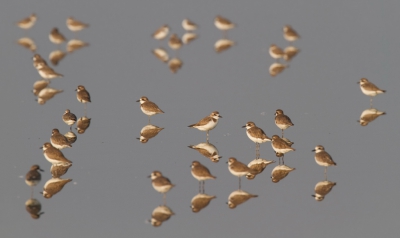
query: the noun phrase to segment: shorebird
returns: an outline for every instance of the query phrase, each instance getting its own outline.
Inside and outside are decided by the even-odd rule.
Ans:
[[[263,130],[255,125],[255,123],[250,121],[244,126],[241,127],[243,128],[247,128],[246,133],[250,140],[251,140],[256,143],[256,158],[259,158],[259,145],[260,143],[264,143],[268,141],[271,141],[271,138],[268,137]]]
[[[369,80],[365,78],[361,78],[359,82],[356,83],[360,84],[361,91],[365,94],[365,95],[370,96],[370,106],[372,109],[372,101],[373,97],[377,95],[377,94],[381,94],[386,92],[386,90],[382,90],[380,89],[374,84],[368,81]]]
[[[223,118],[221,117],[218,111],[214,111],[208,116],[202,119],[198,122],[195,124],[190,125],[187,127],[195,128],[202,131],[206,131],[207,133],[207,143],[209,140],[209,131],[213,129],[217,126],[219,119],[219,118]]]
[[[325,168],[324,172],[325,176],[325,180],[327,180],[327,167],[330,166],[335,166],[337,165],[333,160],[331,156],[327,153],[322,145],[317,145],[313,151],[315,151],[315,160],[318,165],[326,167]]]

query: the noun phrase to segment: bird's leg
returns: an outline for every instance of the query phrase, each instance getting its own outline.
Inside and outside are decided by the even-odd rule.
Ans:
[[[324,172],[325,180],[327,180],[327,168],[326,166]]]
[[[207,131],[207,144],[209,141],[209,131]]]
[[[150,116],[148,116],[148,125],[150,125]]]
[[[227,30],[224,30],[223,33],[223,39],[228,39],[228,34]]]
[[[374,98],[370,97],[370,108],[373,108],[372,103],[372,99]]]
[[[199,181],[199,193],[201,193],[201,181]]]
[[[239,177],[239,191],[241,188],[241,177]]]
[[[33,187],[31,185],[31,199],[33,199]]]
[[[203,179],[202,184],[202,191],[204,195],[205,193],[205,187],[204,189],[205,185],[205,181]]]
[[[282,163],[284,166],[284,155],[283,153],[282,159]]]
[[[284,130],[282,128],[282,139],[284,136]]]
[[[164,192],[163,197],[163,203],[165,207],[166,205],[166,194]]]

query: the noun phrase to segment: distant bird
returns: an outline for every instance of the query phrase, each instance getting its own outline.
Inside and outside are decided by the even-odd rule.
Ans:
[[[294,41],[295,41],[300,38],[299,34],[289,25],[285,25],[283,28],[283,35],[285,39],[286,40],[290,42],[290,44]]]
[[[47,142],[45,143],[44,143],[42,147],[40,147],[43,151],[44,156],[52,165],[57,166],[68,166],[72,164],[72,162],[66,158],[60,150],[54,147],[53,146],[51,143]]]
[[[231,173],[239,178],[239,189],[241,189],[241,177],[244,176],[245,176],[250,173],[256,173],[246,165],[239,161],[237,161],[237,159],[233,157],[230,157],[227,162],[228,164],[228,168]]]
[[[50,66],[46,65],[42,62],[38,63],[38,68],[37,70],[40,76],[45,79],[49,79],[59,78],[63,77],[63,75],[59,73],[58,73],[53,69]]]
[[[197,34],[191,32],[187,32],[182,36],[182,40],[183,44],[188,44],[198,38],[197,35]]]
[[[76,123],[77,118],[75,114],[71,113],[69,109],[66,109],[62,117],[63,120],[66,124],[70,126],[70,131],[72,131],[72,125]]]
[[[193,161],[191,166],[191,170],[192,176],[198,180],[199,182],[199,191],[200,193],[204,193],[205,192],[204,187],[205,180],[214,179],[216,179],[216,177],[211,174],[208,168],[203,165],[199,162],[197,161]]]
[[[161,47],[157,48],[153,50],[152,51],[153,54],[160,60],[165,63],[168,62],[169,58],[168,52],[167,52],[164,48]]]
[[[154,227],[158,227],[162,225],[162,223],[168,220],[169,220],[172,215],[175,215],[173,211],[168,207],[164,205],[163,205],[155,208],[152,213],[152,217],[149,221]]]
[[[77,32],[89,27],[89,24],[84,23],[73,18],[74,17],[69,17],[68,19],[67,17],[66,24],[67,26],[70,31]]]
[[[18,44],[35,53],[37,48],[36,44],[35,43],[32,39],[27,37],[22,37],[24,38],[20,38],[17,42]]]
[[[246,174],[246,178],[250,180],[254,179],[256,176],[257,175],[263,172],[266,167],[270,164],[277,162],[275,161],[269,161],[264,159],[258,158],[252,160],[247,166],[251,169],[254,171],[251,173]]]
[[[182,28],[183,26],[184,30],[189,31],[193,31],[197,29],[198,28],[197,24],[196,24],[188,19],[187,18],[183,20],[182,23]]]
[[[300,51],[299,49],[293,46],[289,46],[284,49],[284,53],[285,53],[283,57],[285,61],[291,61],[291,59],[295,57]]]
[[[235,42],[231,40],[225,39],[221,39],[217,41],[216,40],[214,47],[215,51],[218,53],[228,50],[230,48],[235,45]]]
[[[56,165],[52,164],[50,170],[51,173],[53,178],[59,178],[65,174],[66,174],[68,170],[72,165],[73,164],[63,165]]]
[[[213,196],[202,193],[199,193],[192,198],[191,202],[191,206],[192,212],[196,213],[200,211],[206,207],[207,206],[208,206],[211,200],[216,198],[216,196]]]
[[[42,56],[36,53],[32,58],[33,62],[33,66],[38,70],[44,67],[44,66],[48,66],[47,62],[41,57]]]
[[[215,25],[218,29],[223,31],[223,38],[227,39],[228,38],[227,34],[227,30],[232,29],[236,26],[236,25],[226,18],[223,17],[219,15],[215,17],[214,22]]]
[[[264,143],[271,140],[262,129],[256,126],[254,122],[249,121],[245,126],[242,126],[242,128],[247,128],[246,133],[249,139],[256,143],[256,158],[259,158],[259,145],[260,143]]]
[[[60,90],[52,88],[47,87],[45,88],[44,88],[39,92],[37,96],[38,96],[37,100],[39,104],[43,105],[44,104],[49,100],[55,96],[56,95],[63,92],[63,90]]]
[[[54,128],[52,131],[52,135],[50,139],[50,143],[56,148],[60,150],[65,148],[69,148],[72,147],[71,143],[69,142],[68,141],[66,137],[60,133],[58,129]]]
[[[269,70],[270,75],[273,77],[281,73],[284,69],[288,67],[289,66],[284,64],[278,63],[274,62],[276,63],[271,64]]]
[[[285,153],[292,151],[295,151],[295,149],[290,146],[290,145],[286,143],[286,141],[281,138],[277,135],[273,135],[272,137],[272,141],[271,145],[275,152],[276,152],[283,155],[282,157],[283,165],[284,163],[283,158]]]
[[[28,173],[26,174],[25,179],[26,184],[31,187],[31,198],[33,198],[33,187],[37,185],[41,180],[41,175],[38,171],[43,171],[40,167],[39,165],[32,165]]]
[[[149,139],[150,139],[158,135],[159,132],[164,129],[153,125],[145,125],[141,130],[140,134],[140,138],[137,138],[140,142],[145,143],[147,143]]]
[[[66,49],[68,53],[71,53],[84,47],[90,46],[88,45],[90,44],[81,40],[75,39],[71,39],[67,44]]]
[[[269,53],[271,57],[277,60],[277,62],[279,62],[279,58],[283,58],[285,54],[283,50],[276,45],[275,44],[271,44],[269,49]]]
[[[56,194],[61,191],[66,184],[72,181],[72,179],[53,178],[49,179],[44,186],[42,194],[43,196],[44,197],[48,199],[55,195]]]
[[[84,104],[85,116],[86,114],[86,103],[91,102],[91,98],[89,93],[83,85],[79,85],[75,91],[77,91],[77,100],[82,103]]]
[[[291,172],[295,170],[295,168],[292,168],[286,165],[278,165],[272,170],[271,175],[271,179],[273,183],[277,183],[284,178]]]
[[[155,171],[148,176],[152,181],[152,185],[155,190],[163,194],[163,196],[164,206],[166,203],[166,194],[171,188],[175,186],[176,185],[172,184],[168,178],[164,177],[160,171]]]
[[[80,118],[79,118],[76,124],[77,126],[77,128],[76,129],[79,134],[83,134],[90,125],[91,123],[91,118],[89,118],[85,116]]]
[[[176,57],[178,57],[178,55],[177,51],[181,48],[182,44],[183,44],[181,40],[178,36],[177,34],[172,34],[169,39],[168,44],[171,49],[176,50]]]
[[[291,122],[291,120],[288,116],[284,114],[283,110],[279,109],[277,109],[275,115],[275,123],[278,128],[282,130],[282,138],[284,135],[284,130],[290,127],[295,125]]]
[[[70,142],[72,144],[76,142],[77,138],[76,134],[70,130],[71,131],[69,131],[63,135],[67,138],[68,142]]]
[[[369,80],[365,78],[361,78],[359,82],[356,83],[360,84],[361,91],[365,94],[365,95],[370,96],[370,106],[372,109],[372,98],[378,94],[381,94],[386,92],[386,90],[379,89],[376,85],[368,81]]]
[[[361,113],[360,120],[357,121],[359,122],[361,126],[365,126],[369,124],[369,123],[373,121],[377,118],[382,115],[386,115],[386,113],[378,110],[374,108],[370,108],[365,110]]]
[[[37,19],[37,17],[35,13],[32,13],[29,17],[25,18],[22,20],[18,22],[17,23],[18,27],[22,28],[23,29],[29,29],[33,26],[34,26],[35,23]]]
[[[61,33],[59,32],[58,27],[57,29],[56,27],[52,29],[49,35],[49,38],[51,42],[58,45],[64,43],[66,40],[65,36]]]
[[[51,63],[55,66],[57,66],[60,61],[66,56],[66,53],[60,50],[56,50],[52,51],[49,55],[49,59]]]
[[[330,166],[335,166],[337,165],[333,160],[331,156],[327,153],[322,145],[317,145],[313,151],[315,151],[315,160],[318,165],[326,167],[324,171],[325,177],[326,180],[327,167]]]
[[[45,88],[49,85],[50,82],[48,80],[42,79],[44,80],[40,80],[36,81],[33,85],[33,89],[32,91],[36,97],[37,96],[38,96],[41,90]]]
[[[42,214],[44,214],[44,212],[41,212],[41,208],[42,208],[41,204],[38,200],[34,198],[30,198],[25,202],[25,206],[26,210],[31,216],[34,219],[39,219]]]
[[[223,118],[221,117],[218,111],[213,111],[210,115],[202,119],[198,122],[195,124],[190,125],[187,127],[195,128],[201,131],[206,131],[207,133],[207,143],[209,139],[209,131],[213,129],[217,126],[219,119],[219,118]]]
[[[162,40],[168,36],[169,32],[169,27],[168,25],[164,25],[162,26],[155,31],[152,35],[153,38],[157,40]]]
[[[251,198],[255,198],[259,196],[257,195],[251,194],[240,189],[235,191],[234,191],[229,195],[228,199],[228,203],[229,208],[233,209],[237,207],[239,205],[247,201]]]
[[[143,96],[138,100],[135,102],[140,102],[141,106],[141,109],[144,114],[148,115],[148,124],[150,124],[150,117],[157,114],[164,113],[156,104],[150,101],[149,100],[147,97]]]
[[[197,151],[201,154],[207,158],[209,158],[211,161],[216,163],[219,162],[220,158],[222,158],[222,156],[219,156],[219,153],[216,147],[212,144],[207,142],[208,143],[200,143],[196,145],[191,145],[187,147],[197,150]]]
[[[171,58],[168,63],[169,68],[172,73],[177,73],[181,68],[183,64],[182,60],[181,60],[178,58]]]
[[[314,191],[315,191],[315,195],[312,195],[312,197],[314,197],[316,201],[320,201],[324,200],[325,196],[329,193],[336,184],[336,182],[327,181],[325,180],[326,181],[321,181],[316,184]]]

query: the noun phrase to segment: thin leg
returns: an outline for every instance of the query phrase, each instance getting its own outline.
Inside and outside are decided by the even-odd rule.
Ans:
[[[163,197],[163,203],[165,207],[166,205],[166,194],[164,192]]]
[[[209,141],[209,131],[207,131],[207,144]]]
[[[205,191],[205,187],[204,189],[205,181],[203,179],[202,184],[202,192],[204,195]]]
[[[228,32],[229,31],[225,30],[223,32],[223,39],[228,39]]]
[[[241,188],[241,177],[239,177],[239,191]]]
[[[325,180],[327,180],[327,168],[326,166],[324,172]]]
[[[372,103],[372,97],[370,97],[370,108],[373,108]]]
[[[284,130],[282,128],[282,139],[284,136]]]
[[[201,181],[199,181],[199,192],[200,194],[202,190],[201,189]]]
[[[33,199],[33,186],[31,186],[31,199]]]
[[[282,163],[284,166],[284,154],[282,157]]]
[[[86,103],[84,103],[84,115],[86,118],[87,112]]]
[[[148,123],[150,126],[150,116],[148,116]]]

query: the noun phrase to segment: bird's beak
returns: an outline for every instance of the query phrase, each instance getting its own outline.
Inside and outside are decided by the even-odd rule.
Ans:
[[[219,115],[218,117],[221,118],[223,117]]]
[[[73,90],[76,91],[77,91],[77,89]]]
[[[358,84],[360,84],[359,80],[357,83]]]
[[[140,102],[140,100],[138,100],[135,102]]]
[[[40,192],[40,194],[43,194],[43,192]]]
[[[241,127],[243,128],[247,127],[245,126],[247,125],[243,126]]]
[[[313,149],[312,152],[315,152],[317,150]]]
[[[313,197],[317,197],[315,195],[311,195]]]
[[[149,178],[151,178],[151,175],[146,176]]]
[[[41,169],[37,169],[42,172],[45,170]]]
[[[39,148],[42,149],[43,149],[43,147],[43,146]]]
[[[228,161],[226,161],[226,164],[228,164]]]

